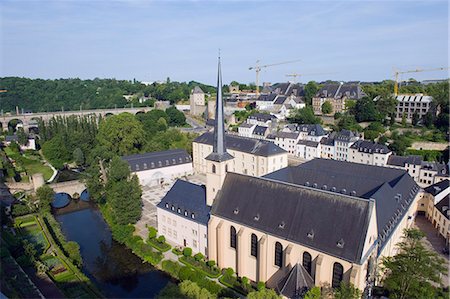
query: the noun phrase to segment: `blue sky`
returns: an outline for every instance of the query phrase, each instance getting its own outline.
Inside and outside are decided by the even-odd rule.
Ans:
[[[262,65],[301,58],[300,62],[266,68],[261,73],[261,81],[277,82],[288,81],[287,73],[333,73],[318,75],[304,75],[299,81],[334,79],[369,81],[393,78],[393,68],[406,69],[448,67],[448,42],[449,6],[447,1],[300,1],[86,1],[0,1],[0,55],[1,59],[0,76],[18,76],[36,78],[98,78],[137,79],[143,81],[165,80],[169,76],[171,80],[184,81],[193,80],[215,84],[217,53],[221,47],[224,84],[234,80],[246,83],[255,82],[255,73],[247,68],[260,58]],[[429,72],[410,76],[419,79],[447,78],[448,72]]]

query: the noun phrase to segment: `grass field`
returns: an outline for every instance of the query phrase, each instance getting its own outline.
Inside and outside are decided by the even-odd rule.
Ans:
[[[53,174],[53,170],[48,166],[43,164],[40,158],[40,155],[35,153],[28,153],[24,155],[14,151],[9,147],[5,147],[4,150],[8,157],[16,161],[16,168],[18,172],[26,171],[30,175],[37,173],[41,173],[44,175],[44,179],[46,180],[50,179]]]

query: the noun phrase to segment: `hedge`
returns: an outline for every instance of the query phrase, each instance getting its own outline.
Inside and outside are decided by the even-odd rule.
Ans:
[[[194,268],[199,271],[212,278],[218,278],[221,274],[219,269],[215,266],[211,267],[207,265],[204,261],[199,261],[192,257],[181,256],[179,259],[182,263]]]

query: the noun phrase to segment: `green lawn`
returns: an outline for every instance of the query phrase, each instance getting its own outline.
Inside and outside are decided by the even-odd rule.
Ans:
[[[42,173],[45,180],[50,179],[53,174],[53,170],[48,166],[43,164],[43,163],[40,159],[40,155],[36,153],[27,153],[26,155],[22,155],[14,151],[10,147],[6,147],[4,150],[8,157],[16,161],[16,167],[19,172],[22,170],[26,171],[30,175],[37,173]]]

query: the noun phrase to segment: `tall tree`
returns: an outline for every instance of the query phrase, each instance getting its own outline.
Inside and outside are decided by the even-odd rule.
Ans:
[[[143,147],[145,143],[144,129],[141,123],[132,115],[128,113],[121,113],[121,114],[108,117],[107,119],[100,123],[97,138],[99,145],[103,146],[113,153],[121,156],[139,152]]]
[[[55,194],[52,188],[47,185],[38,188],[36,192],[36,197],[38,204],[39,210],[42,212],[49,212],[50,210],[50,205],[53,200]]]
[[[403,241],[398,244],[398,254],[392,257],[385,257],[382,261],[382,266],[385,276],[383,280],[383,285],[390,293],[390,298],[396,299],[434,298],[437,290],[433,284],[441,285],[441,274],[444,274],[446,269],[444,260],[438,256],[435,252],[431,251],[425,247],[422,241],[424,235],[419,229],[405,229],[404,234]]]
[[[288,121],[292,123],[305,124],[321,124],[322,122],[320,118],[315,116],[313,110],[311,106],[307,106],[307,107],[300,109],[295,109],[291,114],[288,119]]]
[[[321,110],[323,114],[329,114],[333,112],[333,108],[331,103],[329,101],[325,101],[322,105]]]
[[[313,81],[311,81],[307,83],[304,88],[305,96],[305,101],[307,105],[312,105],[312,99],[320,89],[319,85],[315,82]]]

